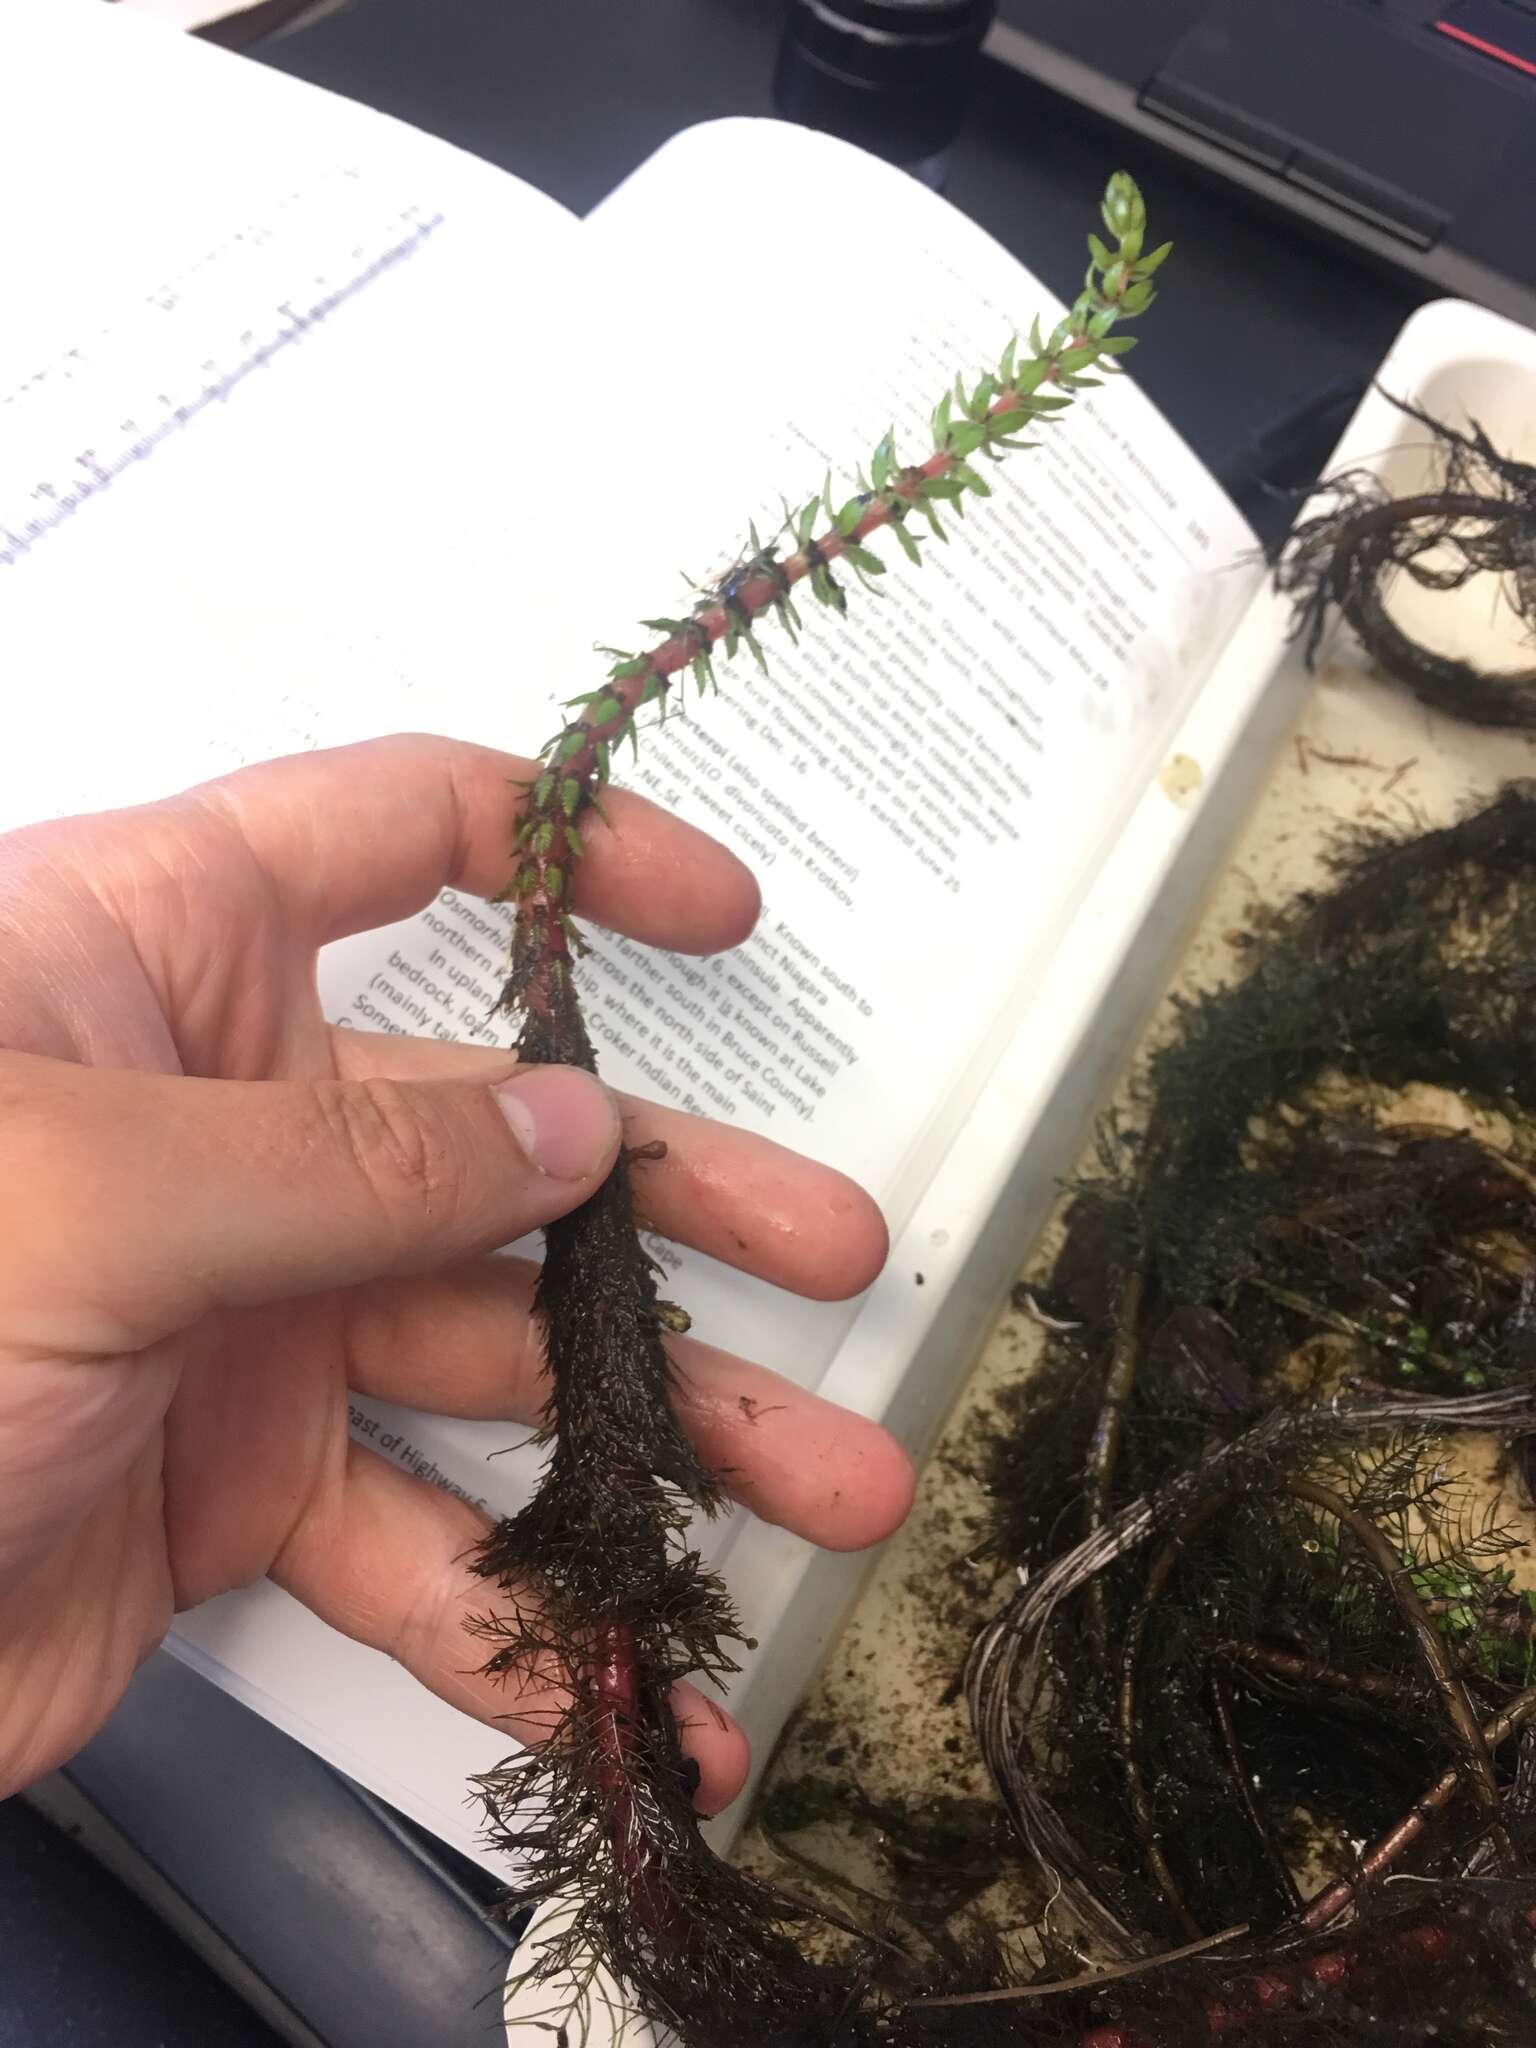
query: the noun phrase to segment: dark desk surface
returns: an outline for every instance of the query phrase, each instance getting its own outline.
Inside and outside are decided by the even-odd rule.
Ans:
[[[1341,379],[1364,383],[1423,290],[1213,184],[1170,156],[1101,128],[1030,83],[984,63],[966,129],[952,156],[947,196],[1068,298],[1080,287],[1085,212],[1111,169],[1123,164],[1144,184],[1156,234],[1179,244],[1165,292],[1134,366],[1144,386],[1212,469],[1227,477],[1255,435]],[[392,113],[507,168],[581,212],[675,131],[699,120],[734,113],[768,114],[781,0],[354,0],[344,11],[259,51],[264,61]]]

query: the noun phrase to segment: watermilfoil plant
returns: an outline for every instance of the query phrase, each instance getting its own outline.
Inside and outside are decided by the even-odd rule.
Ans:
[[[700,1461],[675,1417],[666,1333],[686,1319],[657,1295],[656,1270],[636,1227],[633,1157],[622,1159],[597,1197],[549,1229],[538,1296],[551,1386],[543,1433],[550,1455],[534,1499],[486,1537],[475,1568],[505,1596],[477,1625],[491,1647],[490,1672],[518,1680],[563,1671],[567,1692],[541,1747],[481,1781],[492,1837],[515,1849],[525,1869],[513,1907],[563,1894],[573,1909],[527,1967],[552,1981],[600,1961],[641,2009],[692,2043],[850,2040],[882,2025],[879,2012],[934,1983],[903,1968],[877,1993],[867,1957],[845,1969],[808,1963],[792,1933],[800,1907],[719,1861],[700,1835],[693,1800],[697,1774],[681,1749],[667,1695],[683,1675],[728,1676],[743,1629],[723,1585],[686,1543],[690,1515],[720,1507],[721,1483]],[[745,556],[679,615],[645,622],[661,639],[646,652],[612,652],[608,674],[544,750],[517,829],[512,964],[502,997],[523,1060],[597,1066],[572,971],[583,942],[567,908],[586,821],[600,810],[615,748],[685,675],[709,689],[718,663],[743,649],[765,667],[759,627],[768,615],[793,635],[798,594],[843,615],[848,574],[870,586],[886,566],[869,541],[885,528],[913,564],[969,499],[990,495],[979,463],[1023,447],[1135,343],[1114,329],[1150,306],[1168,245],[1147,249],[1145,211],[1135,184],[1122,173],[1110,181],[1083,291],[1052,332],[1010,342],[996,365],[945,393],[934,410],[932,451],[906,464],[887,433],[842,503],[828,482],[765,541],[753,529]],[[518,1599],[530,1582],[538,1589],[536,1617]],[[554,2001],[551,2027],[569,2018]]]
[[[1527,1569],[1536,1406],[1536,1117],[1529,964],[1536,939],[1536,791],[1517,783],[1459,821],[1416,835],[1360,835],[1336,848],[1333,886],[1267,913],[1245,976],[1183,1005],[1131,1101],[1136,1125],[1104,1128],[1099,1166],[1076,1190],[1064,1244],[1045,1283],[1019,1299],[1050,1330],[1042,1369],[1018,1388],[993,1471],[992,1554],[1010,1567],[1006,1603],[975,1640],[965,1683],[978,1746],[1029,1867],[1050,1887],[1052,1925],[1086,1932],[1097,1957],[1124,1972],[1122,2025],[1061,2037],[1107,2048],[1185,2048],[1185,2044],[1486,2048],[1536,2035],[1536,1600]],[[1147,1957],[1184,1953],[1142,1982]]]
[[[1376,664],[1426,705],[1461,721],[1493,728],[1536,730],[1536,669],[1491,671],[1422,642],[1392,615],[1390,597],[1393,580],[1403,577],[1429,591],[1456,591],[1482,576],[1493,578],[1500,596],[1529,635],[1536,620],[1536,466],[1498,449],[1475,420],[1465,432],[1403,400],[1392,401],[1425,429],[1437,472],[1422,489],[1394,496],[1372,470],[1358,469],[1324,479],[1310,495],[1319,507],[1302,518],[1276,553],[1276,585],[1295,599],[1295,626],[1312,663],[1334,614],[1344,617]]]

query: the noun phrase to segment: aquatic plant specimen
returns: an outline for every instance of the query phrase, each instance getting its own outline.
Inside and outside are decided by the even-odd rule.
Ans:
[[[674,1415],[665,1334],[678,1312],[658,1301],[653,1266],[636,1231],[632,1160],[622,1159],[597,1197],[549,1229],[538,1297],[551,1383],[544,1433],[551,1454],[534,1500],[486,1538],[476,1568],[504,1597],[482,1620],[492,1672],[518,1680],[563,1671],[569,1692],[541,1747],[481,1782],[493,1837],[505,1840],[529,1867],[513,1906],[563,1893],[575,1912],[528,1966],[548,1977],[598,1957],[643,2008],[694,2042],[779,2038],[790,2021],[829,2029],[860,2002],[859,1978],[806,1965],[789,1930],[796,1908],[718,1861],[697,1831],[693,1772],[681,1750],[666,1698],[682,1674],[728,1675],[741,1628],[723,1587],[686,1543],[689,1514],[719,1506],[720,1483],[699,1461]],[[942,541],[945,519],[990,491],[976,460],[1001,457],[1053,420],[1133,343],[1112,329],[1149,307],[1167,247],[1146,250],[1144,205],[1130,178],[1111,179],[1083,291],[1052,333],[1009,343],[996,365],[945,393],[933,412],[933,450],[920,462],[903,464],[888,433],[875,448],[855,494],[837,503],[829,481],[765,542],[753,528],[747,554],[683,615],[645,622],[661,639],[646,652],[616,651],[607,675],[545,749],[517,824],[512,967],[503,996],[522,1059],[596,1066],[571,967],[582,942],[566,907],[588,817],[599,810],[615,745],[687,675],[709,689],[716,659],[744,649],[766,666],[758,629],[766,613],[793,634],[798,592],[843,615],[846,571],[870,586],[885,568],[869,541],[886,528],[914,564],[922,559],[917,524]]]
[[[1499,452],[1476,422],[1465,433],[1406,402],[1393,401],[1428,432],[1440,476],[1429,488],[1393,497],[1374,470],[1361,468],[1327,479],[1313,493],[1323,508],[1300,520],[1278,550],[1275,563],[1276,586],[1296,599],[1296,626],[1311,664],[1331,615],[1341,613],[1379,666],[1426,704],[1454,718],[1485,727],[1536,729],[1536,670],[1490,671],[1433,649],[1412,636],[1392,615],[1389,590],[1398,575],[1436,592],[1461,589],[1477,576],[1493,576],[1514,613],[1529,628],[1536,627],[1536,467]]]
[[[1070,1932],[1122,1974],[1062,1999],[1079,2034],[1018,2033],[1117,2048],[1213,2041],[1483,2044],[1536,2038],[1536,1597],[1514,1571],[1532,1520],[1520,1449],[1536,1432],[1536,788],[1519,784],[1457,823],[1413,838],[1358,838],[1340,850],[1334,887],[1291,905],[1261,939],[1241,981],[1191,1002],[1149,1068],[1139,1129],[1106,1128],[1099,1172],[1083,1183],[1041,1307],[1057,1327],[995,1463],[996,1545],[1023,1582],[976,1643],[966,1681],[978,1742],[1025,1855],[1052,1880],[1053,1976],[1065,1977]]]

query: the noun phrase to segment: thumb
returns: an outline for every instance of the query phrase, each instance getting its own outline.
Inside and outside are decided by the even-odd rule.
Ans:
[[[0,1128],[6,1131],[7,1170],[0,1184],[0,1350],[95,1355],[143,1347],[218,1307],[248,1305],[442,1264],[502,1245],[572,1209],[596,1190],[615,1158],[621,1136],[617,1105],[600,1082],[576,1068],[514,1065],[496,1080],[223,1081],[101,1070],[25,1055],[0,1055]]]

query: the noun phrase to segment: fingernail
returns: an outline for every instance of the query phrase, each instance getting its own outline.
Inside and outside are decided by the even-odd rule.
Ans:
[[[594,1077],[575,1067],[532,1067],[491,1089],[522,1151],[541,1172],[560,1181],[587,1178],[606,1167],[616,1151],[620,1133],[617,1105],[607,1089]]]

